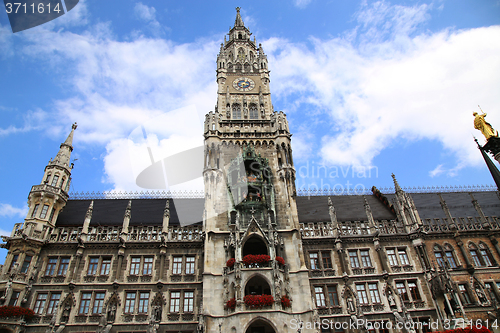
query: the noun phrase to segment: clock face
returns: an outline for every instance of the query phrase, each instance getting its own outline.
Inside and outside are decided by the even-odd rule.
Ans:
[[[233,81],[233,88],[239,91],[248,91],[252,90],[255,86],[255,82],[252,79],[244,77],[239,77],[241,78],[238,78]]]

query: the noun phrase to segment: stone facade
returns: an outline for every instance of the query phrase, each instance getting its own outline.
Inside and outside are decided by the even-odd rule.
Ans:
[[[3,246],[9,250],[0,278],[1,303],[34,309],[34,318],[0,318],[0,332],[223,332],[260,333],[283,332],[424,332],[446,328],[447,320],[458,318],[492,321],[500,316],[500,250],[497,239],[500,233],[500,200],[497,192],[406,193],[394,178],[395,192],[383,194],[374,187],[373,195],[317,196],[299,196],[295,186],[295,174],[288,123],[284,113],[275,111],[272,105],[267,57],[245,26],[237,9],[236,20],[217,57],[217,105],[205,118],[204,195],[198,198],[70,198],[67,192],[72,167],[69,162],[75,125],[54,160],[49,162],[40,185],[33,186],[28,197],[29,211],[24,223],[17,224]],[[190,212],[190,224],[181,223],[181,210]],[[394,326],[413,323],[415,327],[399,328]]]

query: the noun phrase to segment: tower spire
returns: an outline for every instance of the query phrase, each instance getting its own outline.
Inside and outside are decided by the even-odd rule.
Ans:
[[[402,190],[402,189],[399,184],[397,180],[396,179],[395,175],[392,173],[391,175],[393,179],[394,184],[396,193],[401,192]]]
[[[77,127],[77,123],[72,124],[72,129],[67,138],[60,146],[60,149],[55,158],[49,164],[49,165],[56,164],[68,168],[71,154],[73,147],[72,145],[74,132]]]
[[[240,12],[241,7],[240,9],[240,7],[236,7],[237,14],[236,16],[235,23],[235,27],[244,27],[244,23],[241,17]]]

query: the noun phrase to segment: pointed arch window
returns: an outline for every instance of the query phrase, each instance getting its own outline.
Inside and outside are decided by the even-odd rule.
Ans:
[[[51,186],[57,186],[58,181],[59,179],[59,175],[54,175],[54,177],[52,179]]]
[[[482,262],[481,262],[479,253],[476,245],[472,243],[470,243],[469,246],[469,251],[473,260],[474,264],[474,265],[479,267],[483,266]]]
[[[458,267],[456,258],[455,256],[453,247],[449,244],[444,244],[444,249],[440,246],[436,244],[434,247],[434,254],[436,258],[438,265],[442,267],[446,266],[453,269]]]
[[[494,260],[487,246],[482,242],[480,243],[479,244],[479,250],[480,258],[484,266],[494,266]]]
[[[250,104],[249,111],[249,118],[252,119],[258,119],[258,112],[257,105],[255,104]]]
[[[238,104],[234,104],[233,107],[233,119],[242,119],[241,110],[241,106]]]

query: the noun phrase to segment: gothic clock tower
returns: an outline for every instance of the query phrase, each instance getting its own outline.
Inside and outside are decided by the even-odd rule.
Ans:
[[[240,9],[236,7],[237,13],[235,23],[221,47],[217,59],[217,78],[218,88],[216,109],[206,115],[204,132],[205,142],[204,172],[205,194],[204,228],[206,232],[203,289],[203,319],[207,332],[295,332],[300,322],[315,322],[307,269],[304,260],[296,204],[295,171],[293,164],[291,145],[291,138],[285,113],[274,111],[271,99],[268,61],[261,44],[257,44],[240,16]]]

